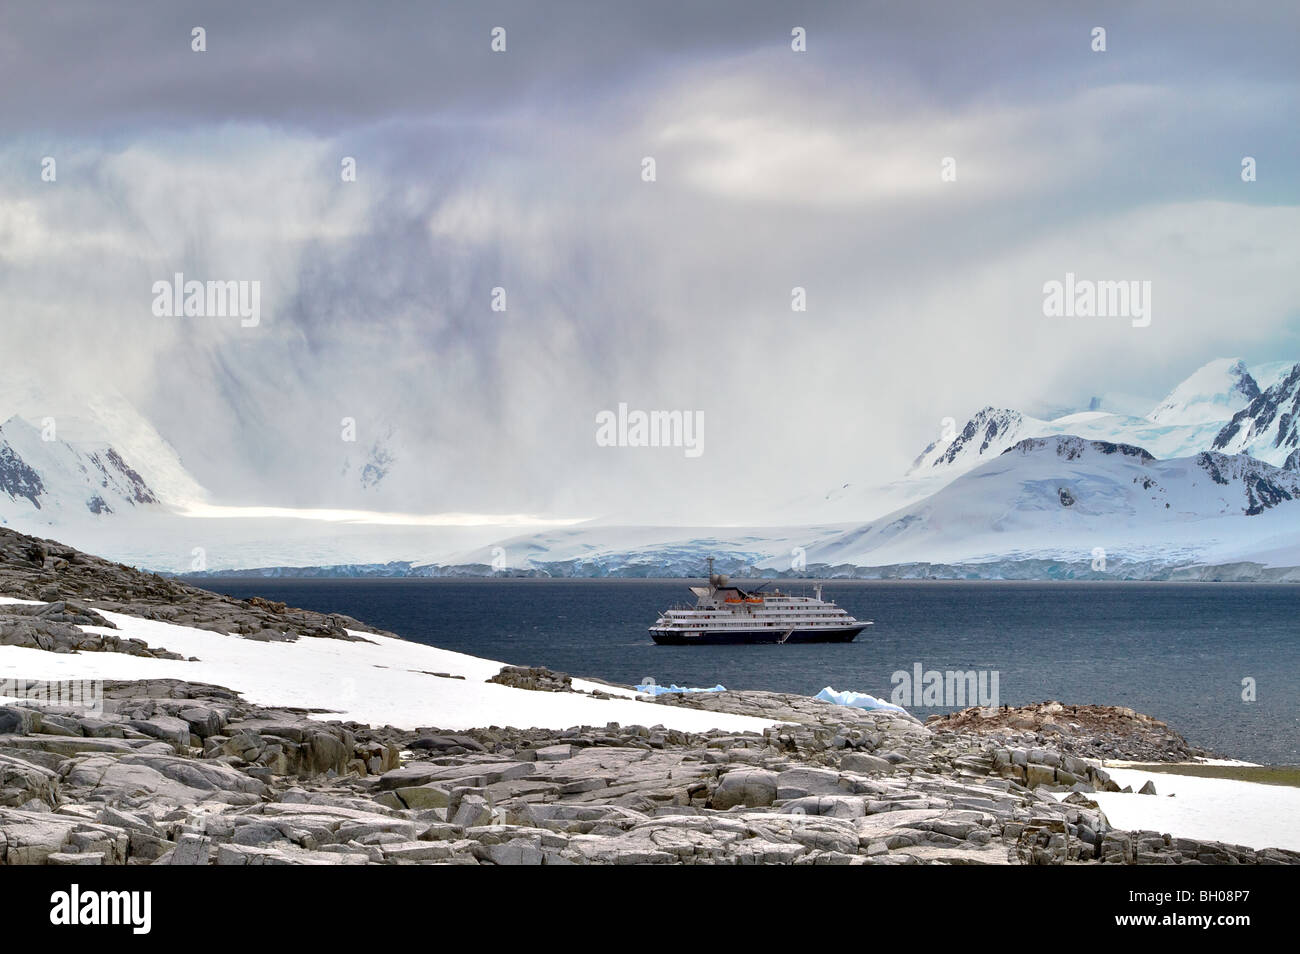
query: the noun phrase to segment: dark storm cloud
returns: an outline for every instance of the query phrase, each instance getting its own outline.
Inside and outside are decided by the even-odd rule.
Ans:
[[[991,403],[1072,402],[1109,390],[1152,397],[1217,354],[1284,358],[1296,299],[1297,99],[1294,10],[1176,3],[1095,5],[1064,10],[1033,4],[745,2],[721,3],[11,4],[0,10],[0,287],[10,308],[3,341],[56,366],[116,376],[221,498],[244,503],[589,514],[752,487],[774,496],[843,482],[891,479],[930,439],[939,419]],[[1147,335],[1042,320],[1040,286],[1067,270],[1157,280],[1159,316]],[[194,277],[262,278],[267,320],[247,334],[225,325],[150,320],[144,291],[179,269]],[[618,404],[706,411],[708,439],[700,461],[639,457],[593,446],[594,413]],[[389,497],[364,496],[340,479],[344,454],[364,454],[391,425],[399,435]],[[1236,173],[1243,154],[1259,157],[1262,180],[1246,187]],[[37,160],[58,156],[58,186],[39,183]],[[959,183],[939,185],[938,160],[957,156]],[[339,444],[341,417],[358,418],[358,446]],[[808,287],[809,312],[789,311],[793,285]],[[340,184],[340,157],[357,158],[358,182]],[[642,156],[658,158],[658,182],[639,181]],[[791,53],[790,28],[807,28],[809,52]],[[507,28],[508,53],[490,52],[489,30]],[[1088,49],[1092,26],[1108,29],[1106,54]],[[190,52],[191,27],[207,28],[207,53]],[[487,307],[494,286],[510,295],[506,314]]]
[[[826,94],[855,75],[875,77],[874,95],[890,96],[891,76],[936,98],[957,102],[990,89],[1018,99],[1058,94],[1084,83],[1161,81],[1188,77],[1291,84],[1295,77],[1294,41],[1300,16],[1291,4],[1099,3],[1081,9],[1029,3],[789,3],[779,0],[732,2],[389,2],[103,2],[84,0],[54,4],[10,3],[0,11],[0,104],[8,132],[115,133],[143,125],[257,121],[290,124],[326,134],[389,117],[506,109],[545,102],[558,109],[599,99],[665,71],[787,44],[792,25],[808,29],[810,58],[836,63]],[[1100,24],[1111,32],[1107,57],[1077,56],[1090,28]],[[508,29],[509,56],[494,56],[488,48],[489,31],[498,25]],[[190,50],[190,30],[205,27],[209,48],[202,56]]]

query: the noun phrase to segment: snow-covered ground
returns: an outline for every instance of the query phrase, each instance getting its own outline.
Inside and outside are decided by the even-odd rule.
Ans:
[[[523,690],[485,682],[505,664],[403,640],[360,633],[369,643],[304,637],[294,642],[268,643],[110,612],[99,611],[119,628],[83,627],[87,631],[132,637],[200,661],[154,659],[107,652],[55,654],[40,650],[0,646],[0,682],[11,679],[66,680],[171,678],[219,685],[240,692],[247,701],[260,705],[328,709],[321,717],[405,728],[426,727],[460,730],[491,725],[559,729],[580,725],[658,725],[688,731],[761,731],[773,723],[756,718],[669,707],[635,700],[635,691],[574,679],[576,690],[600,690],[619,697],[603,701],[587,695]],[[463,680],[434,676],[432,672],[463,676]],[[1,603],[29,602],[1,597]]]
[[[1257,849],[1271,846],[1300,851],[1300,788],[1226,779],[1207,778],[1108,766],[1106,770],[1119,785],[1133,787],[1133,793],[1098,793],[1088,796],[1096,800],[1113,826],[1131,830],[1151,830],[1178,836],[1243,845]],[[1156,796],[1135,794],[1149,780],[1155,785]]]

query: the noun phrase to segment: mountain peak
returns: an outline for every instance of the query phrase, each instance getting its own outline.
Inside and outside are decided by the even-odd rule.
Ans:
[[[112,445],[100,442],[68,442],[14,414],[0,426],[0,492],[23,512],[28,507],[51,515],[68,508],[74,513],[81,504],[89,514],[96,516],[118,510],[159,504],[158,497],[137,471],[127,463]]]
[[[1255,396],[1250,403],[1233,415],[1216,436],[1212,445],[1213,450],[1229,453],[1248,453],[1274,464],[1280,465],[1293,460],[1296,449],[1300,447],[1300,364],[1295,364],[1270,387]]]
[[[909,474],[920,475],[934,468],[964,470],[997,456],[1025,435],[1027,418],[1016,410],[986,406],[969,419],[961,431],[950,437],[943,437],[927,446],[914,461]]]
[[[1220,358],[1207,363],[1181,382],[1146,416],[1150,421],[1163,425],[1196,425],[1219,421],[1226,421],[1260,395],[1261,390],[1241,358]]]

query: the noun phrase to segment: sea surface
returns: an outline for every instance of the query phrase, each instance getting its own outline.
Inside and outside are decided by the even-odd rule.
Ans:
[[[293,580],[226,578],[199,584],[241,598],[255,595],[322,612],[341,612],[419,642],[520,665],[535,665],[621,683],[764,689],[813,694],[827,686],[889,698],[897,670],[972,670],[998,673],[999,702],[1015,705],[1045,700],[1128,706],[1166,721],[1192,743],[1227,757],[1269,764],[1300,764],[1300,585],[1173,583],[871,581],[827,583],[824,595],[873,625],[849,645],[657,647],[646,632],[661,610],[693,600],[683,580]],[[1243,701],[1243,679],[1255,680],[1255,701]],[[907,705],[919,718],[948,708]]]

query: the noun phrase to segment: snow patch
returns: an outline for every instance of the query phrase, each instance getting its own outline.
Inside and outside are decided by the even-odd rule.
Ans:
[[[578,725],[658,725],[690,732],[714,730],[761,732],[775,723],[751,717],[669,707],[636,700],[637,690],[575,679],[572,686],[581,692],[601,691],[617,698],[599,699],[589,695],[524,690],[485,682],[506,664],[399,639],[358,632],[365,642],[310,638],[281,643],[259,641],[100,610],[118,629],[83,627],[84,631],[134,637],[199,661],[154,659],[115,653],[52,654],[41,650],[0,646],[0,679],[76,680],[81,679],[173,679],[216,684],[237,691],[250,703],[273,707],[296,707],[327,710],[315,718],[410,728],[429,727],[456,731],[493,725],[559,730]],[[30,602],[0,597],[3,603]]]
[[[1242,845],[1257,849],[1273,847],[1300,851],[1300,788],[1226,779],[1219,779],[1106,767],[1106,771],[1119,786],[1132,786],[1134,793],[1097,793],[1088,795],[1098,802],[1113,827],[1128,830],[1151,830],[1183,837]],[[1158,795],[1141,795],[1135,793],[1150,780]]]

